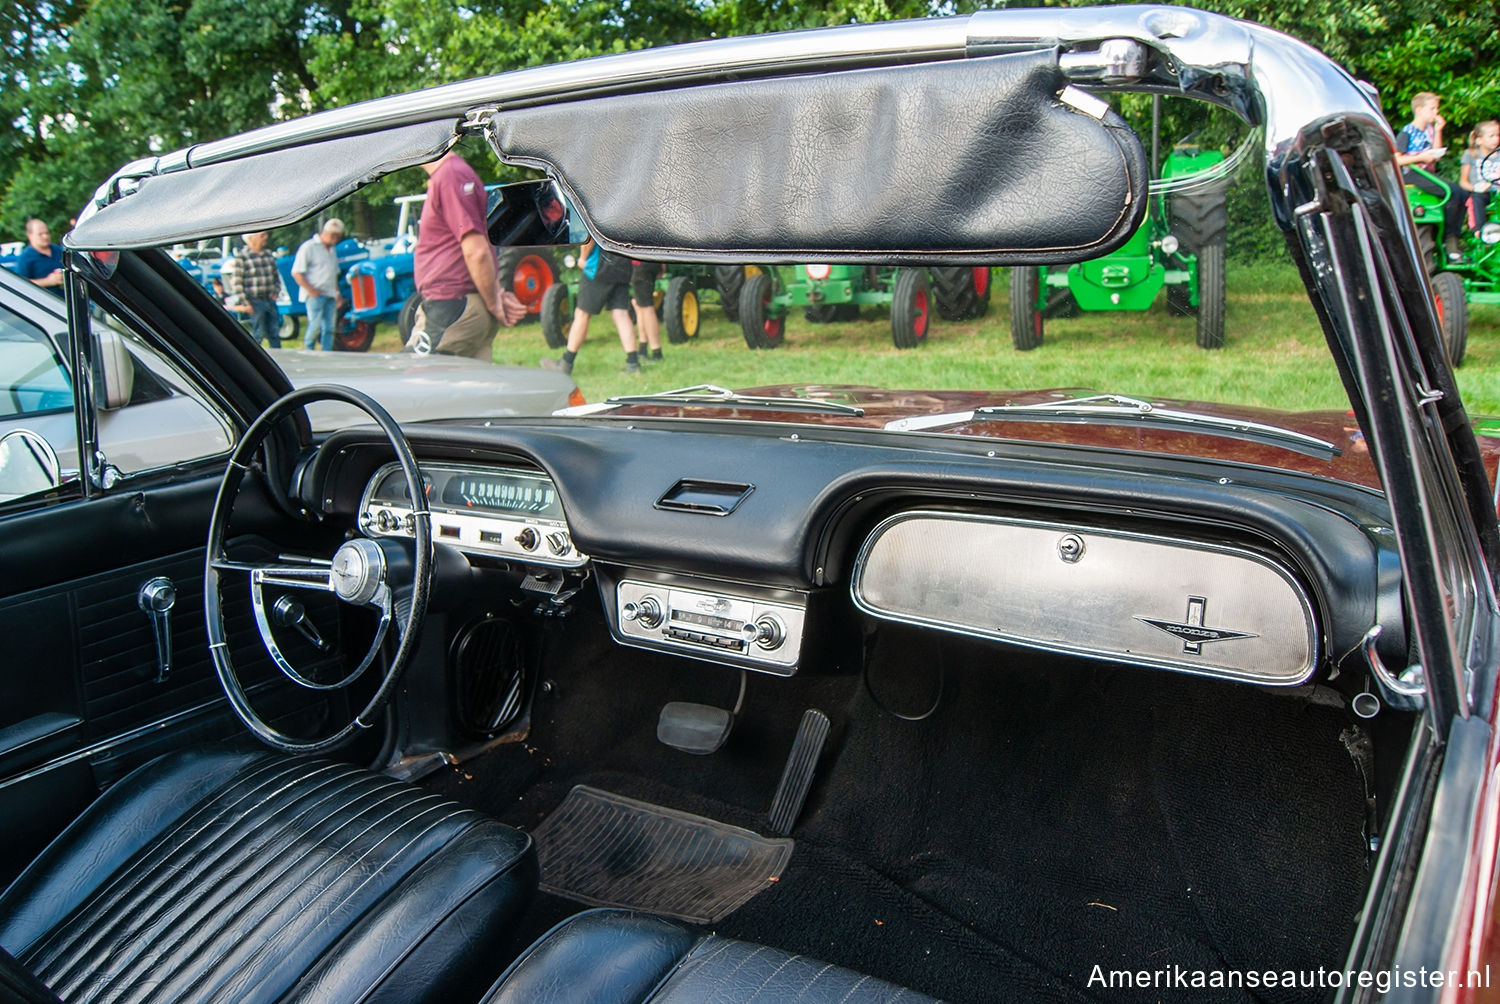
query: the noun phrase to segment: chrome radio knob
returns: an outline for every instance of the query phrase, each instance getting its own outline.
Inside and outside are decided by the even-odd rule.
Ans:
[[[653,629],[661,625],[663,618],[659,600],[652,596],[646,596],[635,602],[626,602],[621,609],[621,616],[623,620],[636,622],[642,628]]]
[[[772,650],[780,647],[786,639],[785,626],[779,618],[772,614],[764,614],[755,621],[755,642],[761,649]]]
[[[531,527],[526,527],[516,535],[516,543],[525,550],[529,551],[533,551],[538,547],[540,540],[539,535],[535,529]]]

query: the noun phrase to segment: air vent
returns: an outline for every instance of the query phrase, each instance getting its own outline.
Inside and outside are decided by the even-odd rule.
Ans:
[[[666,492],[655,504],[655,508],[662,510],[690,512],[718,516],[728,516],[754,491],[754,485],[695,479],[682,479]]]

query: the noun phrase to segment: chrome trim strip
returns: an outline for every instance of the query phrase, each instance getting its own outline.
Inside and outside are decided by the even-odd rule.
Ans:
[[[212,710],[216,705],[223,704],[225,711],[229,711],[230,707],[223,695],[200,704],[146,724],[46,762],[17,775],[0,780],[0,790],[26,781],[75,762],[92,757],[128,743],[152,732],[163,730],[179,722]],[[250,693],[259,693],[271,685],[269,681],[250,688]]]
[[[1264,555],[1234,547],[1151,534],[994,515],[933,510],[908,510],[886,518],[866,536],[850,572],[850,595],[859,611],[881,620],[943,630],[962,635],[1029,648],[1214,678],[1274,686],[1296,686],[1313,677],[1321,660],[1317,623],[1310,597],[1290,572]],[[1221,666],[1195,665],[1192,661],[1122,649],[1117,650],[1072,643],[1062,639],[1045,640],[942,618],[893,612],[881,609],[863,595],[862,587],[873,548],[893,526],[916,519],[963,522],[1055,532],[1061,535],[1082,533],[1101,538],[1143,542],[1222,555],[1254,563],[1281,578],[1301,608],[1306,628],[1307,661],[1304,670],[1293,677],[1261,675]]]

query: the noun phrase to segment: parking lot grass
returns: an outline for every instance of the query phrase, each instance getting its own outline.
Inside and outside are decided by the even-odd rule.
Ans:
[[[1231,266],[1225,347],[1213,352],[1195,347],[1195,319],[1169,316],[1163,296],[1147,313],[1096,313],[1047,321],[1043,345],[1030,352],[1015,351],[1009,335],[1007,270],[997,269],[989,314],[974,321],[946,322],[934,317],[925,345],[901,351],[892,344],[888,314],[868,307],[859,322],[812,324],[797,309],[788,318],[785,346],[771,351],[749,351],[738,326],[726,321],[719,306],[704,296],[700,336],[683,345],[665,344],[666,359],[637,375],[625,375],[619,341],[608,318],[595,318],[573,376],[590,402],[618,394],[653,392],[705,383],[734,388],[806,383],[870,385],[898,389],[1048,388],[1079,387],[1102,392],[1228,402],[1296,410],[1347,408],[1347,400],[1314,314],[1292,266]],[[1457,373],[1461,392],[1472,414],[1500,415],[1500,307],[1473,306],[1467,358]],[[545,346],[539,326],[533,323],[500,333],[495,346],[495,362],[535,367],[543,355],[559,355]],[[397,348],[394,331],[383,328],[375,345],[377,351]]]

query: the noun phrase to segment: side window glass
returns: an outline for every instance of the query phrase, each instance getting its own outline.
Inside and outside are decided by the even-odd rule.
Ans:
[[[217,406],[171,362],[112,314],[95,305],[92,325],[97,344],[98,371],[95,382],[99,444],[108,464],[125,476],[226,453],[233,443],[232,426]]]
[[[72,382],[64,359],[65,343],[5,306],[0,306],[0,443],[0,506],[18,500],[70,498],[76,491],[48,494],[49,490],[78,468]]]

